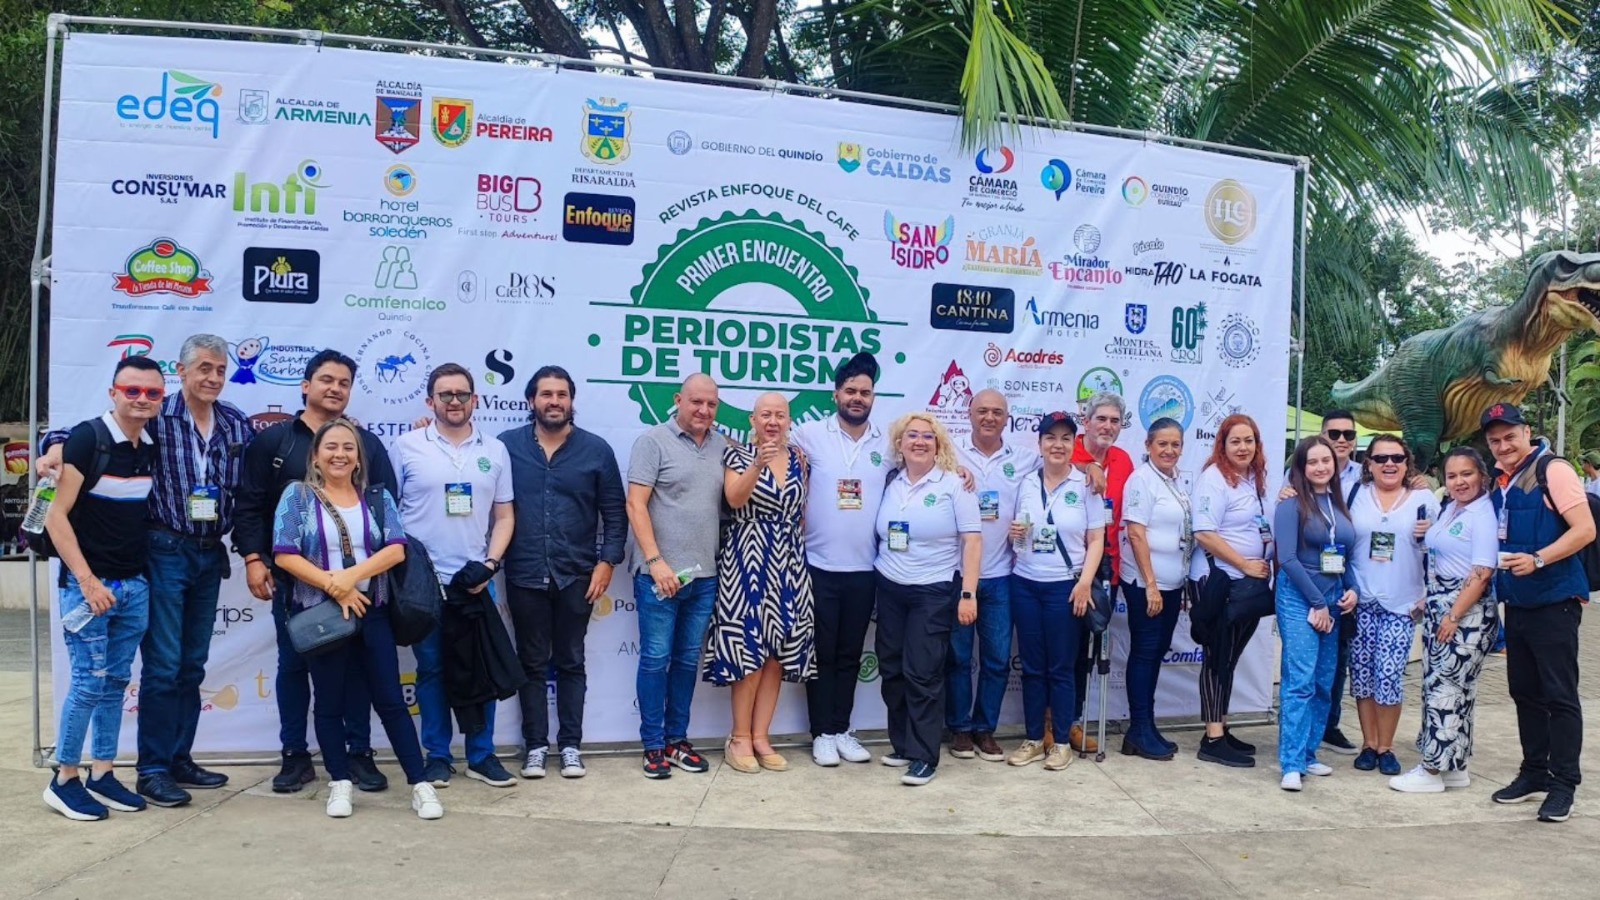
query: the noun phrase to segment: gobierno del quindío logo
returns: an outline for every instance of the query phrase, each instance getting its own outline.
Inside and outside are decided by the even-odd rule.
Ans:
[[[722,391],[716,424],[740,440],[749,429],[749,410],[758,392],[777,391],[790,397],[791,414],[798,423],[830,414],[834,371],[857,352],[883,353],[885,331],[905,324],[880,321],[871,308],[857,272],[823,236],[800,221],[750,210],[702,219],[659,249],[657,260],[646,265],[629,304],[593,303],[597,307],[618,306],[627,308],[608,350],[617,377],[591,379],[597,383],[625,384],[644,424],[666,422],[683,378],[698,371],[714,377]],[[607,341],[598,333],[589,335],[589,345],[606,349]]]

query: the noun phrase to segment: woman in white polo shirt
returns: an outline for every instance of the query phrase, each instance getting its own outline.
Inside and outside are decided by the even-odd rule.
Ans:
[[[1422,762],[1408,773],[1388,779],[1391,788],[1404,792],[1435,793],[1468,786],[1476,685],[1485,658],[1498,633],[1499,617],[1491,586],[1499,550],[1497,518],[1487,491],[1490,477],[1484,459],[1471,447],[1455,447],[1443,462],[1448,501],[1427,532],[1427,592],[1422,629],[1425,660],[1422,688],[1422,722],[1417,743]]]
[[[1212,452],[1197,482],[1192,500],[1196,541],[1209,557],[1210,565],[1201,603],[1191,611],[1191,621],[1205,653],[1199,680],[1200,703],[1205,732],[1196,758],[1232,767],[1253,767],[1255,747],[1228,732],[1226,721],[1236,667],[1262,616],[1261,605],[1271,612],[1271,529],[1265,509],[1265,458],[1257,424],[1246,414],[1232,414],[1221,422]]]
[[[875,647],[882,676],[882,690],[892,751],[882,758],[883,765],[907,769],[901,783],[916,786],[932,781],[939,760],[944,714],[944,664],[953,623],[971,624],[977,617],[976,593],[982,554],[981,523],[976,494],[964,489],[957,471],[955,448],[944,427],[925,413],[909,413],[896,420],[889,433],[892,470],[877,516],[876,600],[877,620]]]
[[[1154,703],[1162,660],[1170,648],[1194,557],[1194,524],[1188,484],[1183,484],[1177,467],[1183,451],[1183,427],[1172,418],[1160,418],[1150,424],[1145,438],[1146,460],[1129,478],[1124,488],[1120,565],[1121,592],[1128,609],[1129,649],[1125,679],[1129,711],[1129,729],[1124,737],[1122,753],[1157,760],[1171,760],[1178,746],[1164,738],[1155,726]]]
[[[1350,649],[1349,678],[1360,721],[1364,744],[1353,765],[1364,772],[1377,768],[1385,775],[1400,776],[1402,767],[1392,751],[1404,695],[1404,674],[1415,628],[1412,614],[1425,598],[1423,537],[1429,521],[1438,515],[1438,504],[1431,491],[1411,488],[1417,473],[1406,443],[1396,435],[1380,434],[1371,439],[1359,484],[1344,486],[1356,536],[1349,562],[1358,586],[1359,599],[1356,611],[1356,634]]]
[[[1071,464],[1077,426],[1066,412],[1051,412],[1038,425],[1042,468],[1027,475],[1019,488],[1011,535],[1017,549],[1009,591],[1022,672],[1025,740],[1008,758],[1009,765],[1024,766],[1043,756],[1045,770],[1064,770],[1071,762],[1069,732],[1074,719],[1075,673],[1079,655],[1081,618],[1089,607],[1092,573],[1098,570],[1104,550],[1105,512],[1101,496],[1092,492],[1085,475]],[[1044,745],[1046,709],[1050,711],[1054,742],[1047,755]]]

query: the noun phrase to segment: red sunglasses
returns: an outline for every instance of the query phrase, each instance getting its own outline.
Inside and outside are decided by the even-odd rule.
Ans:
[[[141,395],[148,400],[158,401],[164,398],[165,388],[143,388],[136,386],[117,384],[112,387],[116,390],[120,390],[128,400],[133,401],[140,399]]]

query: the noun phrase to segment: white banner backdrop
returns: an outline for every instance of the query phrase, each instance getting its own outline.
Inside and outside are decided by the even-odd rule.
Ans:
[[[446,360],[469,365],[482,393],[478,424],[495,433],[526,421],[523,385],[539,364],[561,363],[578,378],[578,422],[611,441],[623,463],[641,430],[668,417],[676,384],[702,370],[723,385],[720,425],[739,437],[757,392],[785,391],[798,422],[830,414],[832,371],[854,352],[869,349],[884,363],[876,421],[924,408],[961,433],[972,393],[993,386],[1010,399],[1012,440],[1029,441],[1042,413],[1076,406],[1098,388],[1122,392],[1132,411],[1122,444],[1138,457],[1146,424],[1166,414],[1185,424],[1185,473],[1196,474],[1222,417],[1239,409],[1257,415],[1274,469],[1281,467],[1295,224],[1293,170],[1282,165],[1152,143],[1037,130],[973,156],[956,149],[957,122],[948,116],[747,90],[500,63],[256,42],[75,34],[64,45],[53,235],[50,409],[57,427],[100,413],[112,362],[125,354],[149,355],[171,375],[182,339],[201,330],[228,338],[234,358],[225,397],[265,426],[295,412],[304,361],[321,347],[341,348],[359,363],[351,412],[387,440],[422,413],[426,372]],[[275,751],[274,642],[270,613],[236,577],[223,585],[198,750]],[[626,573],[619,571],[590,628],[587,739],[635,741],[637,633]],[[1164,715],[1195,714],[1197,657],[1182,627],[1167,665],[1157,709]],[[1269,709],[1274,659],[1265,627],[1240,666],[1234,710]],[[724,693],[702,686],[691,731],[701,737],[725,734],[730,717]],[[875,659],[860,683],[859,726],[882,726]],[[1113,637],[1112,715],[1124,715],[1125,626]],[[806,730],[802,691],[786,690],[775,730]],[[516,703],[502,703],[496,739],[518,743]],[[68,667],[57,637],[56,697],[64,697]],[[1019,720],[1015,682],[1005,716]]]

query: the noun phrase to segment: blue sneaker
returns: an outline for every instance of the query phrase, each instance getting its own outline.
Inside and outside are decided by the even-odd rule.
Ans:
[[[1402,767],[1396,756],[1390,751],[1386,751],[1378,755],[1377,760],[1378,768],[1381,774],[1388,776],[1399,776],[1402,772]]]
[[[1358,770],[1367,771],[1371,771],[1378,767],[1378,755],[1376,751],[1369,747],[1364,747],[1353,762],[1353,766]]]
[[[99,776],[91,776],[86,783],[86,790],[93,799],[97,800],[109,809],[121,812],[135,812],[147,809],[146,799],[129,790],[116,779],[113,773],[109,771]]]
[[[73,778],[61,784],[57,775],[53,775],[48,786],[43,793],[43,800],[47,806],[74,821],[88,821],[103,820],[109,817],[108,809],[88,793],[79,778]]]
[[[936,769],[930,764],[924,761],[918,760],[912,762],[900,779],[903,784],[910,786],[918,786],[928,784],[936,775]]]
[[[453,766],[441,759],[435,758],[430,758],[425,762],[423,780],[436,788],[443,788],[448,787],[452,776],[456,771]]]

